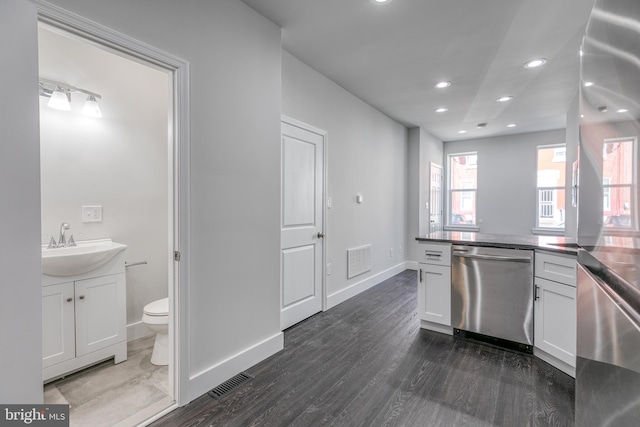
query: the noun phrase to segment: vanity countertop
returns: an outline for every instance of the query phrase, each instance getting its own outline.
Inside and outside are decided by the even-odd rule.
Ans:
[[[579,248],[575,239],[558,236],[513,235],[499,234],[488,234],[472,232],[450,231],[441,231],[431,233],[425,236],[416,237],[417,242],[443,242],[473,246],[486,246],[515,249],[534,249],[550,251],[560,253],[576,255]]]

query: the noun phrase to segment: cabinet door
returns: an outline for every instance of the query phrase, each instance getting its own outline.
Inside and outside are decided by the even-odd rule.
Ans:
[[[42,328],[43,362],[43,367],[48,367],[65,361],[75,357],[75,336],[74,313],[74,286],[73,282],[65,283],[43,287]]]
[[[423,320],[449,326],[451,326],[451,268],[447,266],[420,264],[419,279],[418,304],[419,317]]]
[[[572,366],[575,367],[576,341],[576,288],[571,286],[535,277],[535,283],[537,295],[534,314],[534,341],[536,347]]]
[[[76,346],[77,357],[126,340],[126,303],[125,274],[117,274],[91,279],[83,280],[75,282],[76,308]]]

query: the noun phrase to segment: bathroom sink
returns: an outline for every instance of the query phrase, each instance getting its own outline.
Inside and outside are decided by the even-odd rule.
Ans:
[[[120,252],[126,249],[127,245],[114,242],[109,239],[103,239],[91,241],[76,242],[78,246],[57,248],[42,248],[42,273],[46,275],[55,276],[73,276],[83,274],[99,268],[108,262]]]

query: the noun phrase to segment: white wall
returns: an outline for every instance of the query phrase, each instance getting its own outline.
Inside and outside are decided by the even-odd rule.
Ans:
[[[407,239],[408,245],[407,259],[414,261],[419,260],[419,244],[415,241],[416,237],[426,235],[429,231],[430,216],[425,204],[430,201],[430,164],[434,163],[443,166],[443,142],[421,128],[411,128],[409,132],[409,190],[408,213],[409,222]]]
[[[189,379],[185,399],[192,399],[282,347],[283,343],[279,325],[279,226],[281,50],[279,28],[238,0],[218,0],[214,2],[158,0],[116,0],[108,2],[93,0],[55,0],[54,4],[184,59],[190,62],[191,152],[190,282],[184,295],[188,296],[186,318],[189,333],[187,339],[189,360],[185,360]],[[16,259],[9,271],[24,270],[25,265],[38,274],[40,234],[37,131],[23,126],[20,134],[27,143],[14,150],[2,143],[2,160],[15,175],[10,188],[3,189],[3,196],[15,206],[28,205],[24,212],[12,209],[1,219],[8,221],[18,217],[9,240],[33,242],[30,247],[11,247]],[[22,101],[29,92],[19,86],[33,84],[33,97],[21,109],[11,105],[20,114],[12,116],[16,123],[37,125],[36,13],[33,7],[21,6],[22,0],[9,0],[10,9],[3,0],[2,18],[11,17],[2,27],[17,50],[7,52],[2,63],[12,65],[0,75],[4,81],[15,82],[16,98]],[[30,304],[19,292],[20,304],[13,303],[12,309],[23,308],[23,314],[16,319],[34,318],[26,328],[29,343],[40,342],[40,286],[31,290]],[[33,351],[38,363],[8,364],[13,370],[17,366],[34,368],[26,375],[40,375],[40,351]],[[41,386],[36,390],[28,377],[26,388],[34,395],[41,393]],[[18,387],[18,381],[3,381],[2,389]],[[24,289],[25,276],[20,276],[18,288]],[[12,339],[24,335],[21,331],[7,336]],[[24,379],[24,368],[18,374]],[[39,278],[28,281],[37,284]]]
[[[72,112],[58,111],[47,106],[48,98],[40,97],[42,228],[45,244],[53,236],[57,241],[60,224],[65,221],[71,226],[66,235],[73,233],[77,241],[109,237],[116,241],[128,245],[125,258],[128,263],[147,261],[147,265],[127,268],[127,325],[138,325],[138,334],[149,334],[151,330],[140,324],[145,304],[168,295],[168,264],[169,260],[168,237],[168,105],[169,81],[166,73],[111,53],[92,45],[40,28],[39,33],[39,64],[41,77],[77,86],[101,94],[99,102],[103,115],[100,119],[83,117],[80,112],[87,95],[72,94]],[[103,222],[84,223],[80,220],[82,205],[101,205],[103,209]],[[134,327],[130,330],[130,338],[136,338]]]
[[[0,285],[0,321],[2,325],[0,336],[0,402],[4,404],[42,403],[42,380],[41,311],[42,303],[40,237],[40,179],[39,170],[37,60],[36,14],[33,3],[20,0],[1,0],[0,5],[0,39],[5,40],[0,45],[0,80],[4,82],[3,94],[0,98],[0,128],[2,132],[0,147],[0,220],[2,224],[2,244],[0,248],[0,270],[2,274]]]
[[[327,277],[327,291],[330,307],[374,284],[395,268],[404,269],[407,227],[406,207],[408,194],[407,187],[408,158],[407,131],[405,127],[387,117],[306,65],[288,53],[282,52],[282,113],[328,132],[328,184],[327,193],[332,199],[332,208],[327,210],[327,262],[333,265],[333,273]],[[347,249],[366,244],[372,244],[372,271],[347,280]],[[362,194],[364,203],[356,204],[356,194]],[[390,256],[391,247],[394,255]]]
[[[451,142],[445,142],[444,147],[445,158],[452,153],[475,151],[478,153],[478,184],[476,216],[480,232],[485,233],[529,235],[536,224],[537,145],[564,144],[567,136],[565,129]]]

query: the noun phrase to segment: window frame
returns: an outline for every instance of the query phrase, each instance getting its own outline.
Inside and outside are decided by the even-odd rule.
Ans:
[[[628,188],[631,196],[630,203],[631,208],[637,208],[630,212],[630,218],[631,222],[628,227],[603,227],[603,233],[607,234],[626,233],[631,232],[635,233],[638,232],[638,205],[637,194],[638,184],[637,180],[638,156],[638,139],[634,136],[629,137],[609,138],[603,140],[603,163],[606,156],[604,148],[606,144],[612,143],[629,142],[632,144],[631,155],[631,182],[622,184],[605,184],[603,175],[602,189],[603,193],[603,222],[607,220],[604,217],[604,195],[605,189],[609,191],[609,199],[611,199],[611,190],[615,190]],[[609,207],[611,207],[611,200],[609,200]],[[610,183],[612,178],[607,177]]]
[[[564,235],[566,231],[567,193],[566,188],[567,184],[566,165],[567,167],[566,156],[566,143],[560,143],[556,144],[536,145],[536,163],[535,174],[536,178],[535,193],[535,225],[533,230],[534,234],[545,234]],[[554,149],[554,153],[551,162],[556,164],[563,163],[565,171],[564,180],[564,186],[538,186],[538,175],[540,171],[540,150],[544,149]],[[555,227],[541,226],[540,221],[543,203],[542,196],[546,192],[550,192],[551,196],[551,206],[555,205],[553,201],[557,199],[558,190],[564,190],[564,223],[562,227]],[[560,160],[558,154],[560,148],[564,149],[565,154],[564,159]]]
[[[478,169],[478,151],[467,151],[447,154],[446,173],[447,184],[446,191],[446,219],[444,222],[444,230],[453,230],[478,231],[479,229],[477,223],[465,224],[451,224],[453,195],[455,193],[461,193],[461,197],[471,197],[471,200],[475,200],[473,211],[474,211],[474,217],[477,218],[478,175],[476,171],[476,187],[452,189],[452,172],[451,163],[453,157],[468,156],[475,156],[475,163],[468,163]]]

